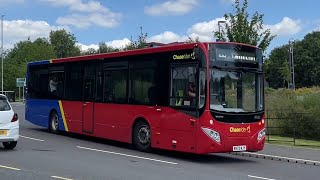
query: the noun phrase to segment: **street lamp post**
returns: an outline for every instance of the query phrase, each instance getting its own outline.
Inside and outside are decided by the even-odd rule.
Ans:
[[[1,86],[1,91],[3,95],[3,19],[4,15],[1,15],[1,61],[2,67],[1,65],[2,69],[2,74],[1,72],[2,76],[0,77],[2,77]]]
[[[291,38],[289,41],[289,65],[290,75],[290,79],[289,88],[295,90],[295,86],[294,67],[293,50],[293,44],[295,43],[294,39]]]
[[[218,26],[219,36],[218,40],[221,41],[222,34],[221,33],[221,24],[225,23],[227,21],[218,21]]]

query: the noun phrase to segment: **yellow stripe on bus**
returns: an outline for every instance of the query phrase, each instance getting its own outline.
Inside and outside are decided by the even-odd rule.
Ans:
[[[60,110],[64,125],[66,131],[69,131],[68,128],[66,121],[66,120],[63,107],[61,101],[60,100],[58,101],[59,103]]]

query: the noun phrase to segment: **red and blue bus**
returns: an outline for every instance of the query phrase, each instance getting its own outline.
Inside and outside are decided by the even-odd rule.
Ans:
[[[63,131],[133,144],[138,150],[147,151],[153,148],[203,154],[218,152],[249,151],[258,151],[263,149],[265,140],[264,99],[264,84],[262,50],[256,47],[238,43],[218,42],[199,42],[197,43],[179,43],[126,51],[40,61],[28,63],[27,70],[27,87],[25,119],[36,125],[48,128],[51,132],[56,133]]]

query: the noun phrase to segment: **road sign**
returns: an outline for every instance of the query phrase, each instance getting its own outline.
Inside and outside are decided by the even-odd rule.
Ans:
[[[25,87],[26,85],[26,78],[17,78],[16,81],[16,86],[19,87]]]

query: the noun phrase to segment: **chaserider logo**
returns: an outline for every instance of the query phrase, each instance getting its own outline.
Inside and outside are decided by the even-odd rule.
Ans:
[[[195,53],[194,52],[190,54],[177,55],[173,55],[173,60],[178,60],[189,59],[193,59],[194,61],[195,57]]]
[[[234,127],[230,127],[230,132],[233,133],[245,133],[246,132],[250,133],[251,132],[250,128],[250,124],[248,127],[240,127],[238,128]]]

